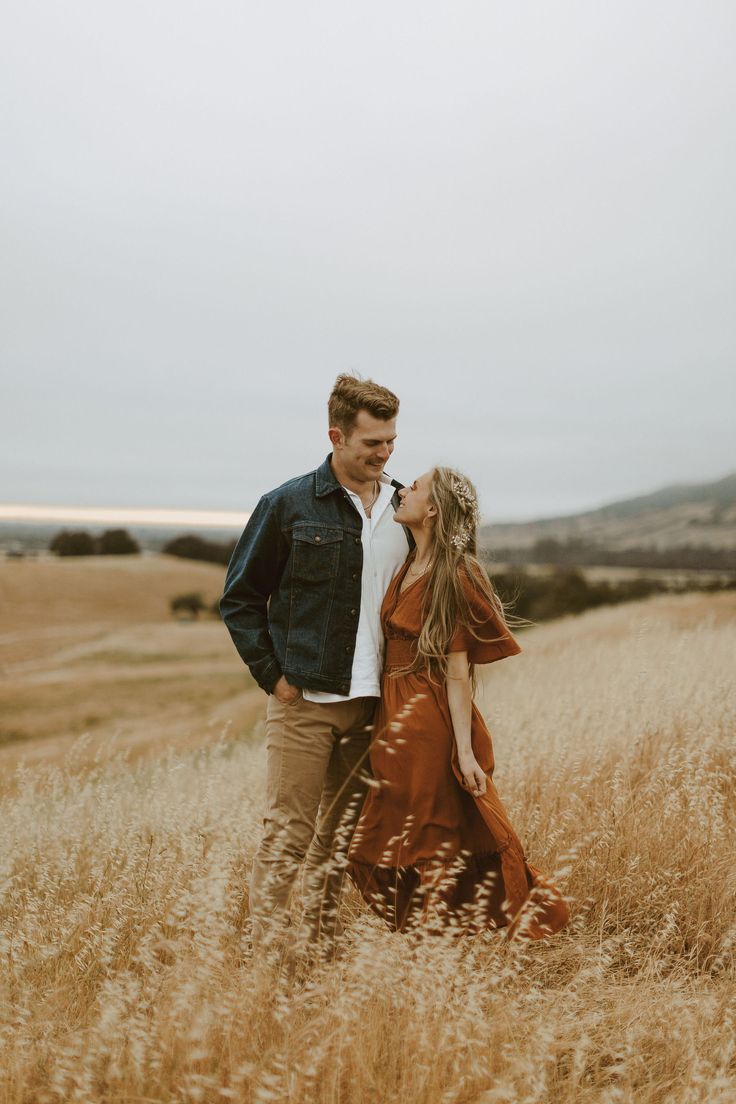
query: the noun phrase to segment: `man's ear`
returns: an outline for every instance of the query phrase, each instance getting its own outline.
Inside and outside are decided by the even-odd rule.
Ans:
[[[336,427],[329,427],[328,434],[330,441],[335,448],[342,448],[345,442],[345,437],[343,431]]]

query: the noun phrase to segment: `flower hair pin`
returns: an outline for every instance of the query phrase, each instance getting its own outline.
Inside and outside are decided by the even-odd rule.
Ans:
[[[450,542],[459,552],[464,552],[470,540],[472,534],[470,528],[467,526],[461,526],[450,538]]]
[[[470,521],[476,525],[479,519],[479,514],[477,500],[470,486],[463,480],[455,478],[452,483],[453,492],[463,508],[464,512],[470,515]]]

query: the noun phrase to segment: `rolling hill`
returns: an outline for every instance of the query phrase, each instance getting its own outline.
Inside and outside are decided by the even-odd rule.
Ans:
[[[512,552],[531,552],[538,543],[556,542],[583,549],[587,546],[597,546],[598,550],[619,553],[642,551],[671,552],[702,548],[723,553],[736,553],[736,472],[715,481],[696,484],[674,484],[646,494],[608,504],[595,509],[575,514],[523,522],[499,523],[484,526],[481,531],[481,545],[501,558]]]

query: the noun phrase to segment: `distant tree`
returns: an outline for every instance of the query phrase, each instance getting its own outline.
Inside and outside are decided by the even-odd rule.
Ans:
[[[197,619],[200,612],[206,608],[202,595],[198,592],[192,592],[175,596],[170,601],[170,607],[172,614],[179,615],[183,613],[191,615],[192,619]]]
[[[83,531],[62,530],[54,536],[50,543],[49,550],[59,556],[85,556],[94,555],[97,550],[96,541],[90,533]]]
[[[234,540],[223,544],[206,540],[194,534],[185,534],[171,540],[163,548],[164,553],[182,558],[227,565],[230,559],[236,543]]]
[[[98,550],[101,555],[117,555],[140,554],[140,547],[136,540],[124,529],[114,529],[103,532],[98,541]]]

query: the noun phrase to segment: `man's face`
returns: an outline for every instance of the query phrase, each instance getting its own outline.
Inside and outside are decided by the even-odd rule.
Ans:
[[[341,430],[331,430],[330,435],[335,451],[339,453],[341,464],[352,479],[359,481],[367,481],[379,478],[393,451],[396,438],[396,419],[383,420],[374,417],[365,410],[359,410],[353,427],[347,439]]]

